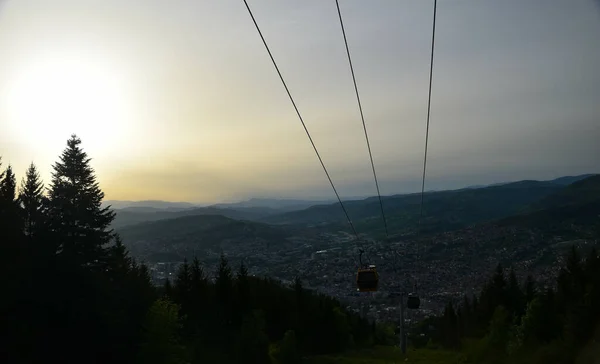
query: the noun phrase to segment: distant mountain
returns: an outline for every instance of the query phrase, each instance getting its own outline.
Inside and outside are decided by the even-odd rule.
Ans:
[[[111,204],[118,214],[112,226],[116,228],[143,222],[197,215],[221,215],[234,219],[255,221],[278,225],[323,226],[345,230],[347,226],[343,212],[336,201],[254,198],[246,201],[231,203],[221,203],[203,207],[185,202],[149,201],[105,201],[104,205]],[[544,205],[536,206],[544,198],[571,184],[584,180],[595,175],[588,174],[577,176],[567,176],[547,181],[526,181],[493,184],[485,187],[473,186],[457,190],[425,192],[423,228],[427,231],[434,231],[458,229],[470,224],[500,218],[531,209],[543,209]],[[401,194],[383,197],[388,226],[391,234],[404,233],[414,229],[419,214],[420,194]],[[383,225],[381,219],[378,197],[369,197],[362,199],[344,199],[346,208],[357,229],[368,234],[383,234]]]
[[[564,188],[532,204],[529,210],[534,211],[544,209],[557,208],[562,208],[574,205],[584,205],[596,202],[600,202],[600,175],[591,175],[584,179],[578,179]],[[568,181],[568,176],[564,181]]]
[[[156,200],[134,201],[108,200],[102,202],[103,207],[111,205],[110,206],[114,209],[136,208],[140,211],[144,211],[149,212],[153,210],[164,209],[170,209],[179,210],[193,208],[199,206],[194,204],[186,202],[173,202]]]
[[[547,182],[565,186],[586,178],[597,174],[582,174],[584,175],[570,176],[565,176],[550,180],[544,180],[540,182]],[[464,188],[466,189],[475,189],[488,187],[499,186],[509,184],[514,182],[501,182],[497,183],[483,185],[473,185]]]
[[[228,244],[242,244],[259,241],[265,244],[276,244],[286,239],[290,235],[285,229],[255,222],[234,220],[220,215],[193,215],[150,222],[146,222],[117,229],[124,242],[134,256],[144,259],[154,260],[152,256],[159,255],[191,256],[195,250],[204,251],[211,249],[218,251]]]
[[[212,205],[212,207],[237,209],[250,208],[261,208],[273,210],[275,212],[293,211],[307,208],[314,205],[332,203],[334,200],[308,200],[286,199],[277,199],[253,198],[246,201],[231,203],[221,203]]]
[[[582,174],[584,175],[572,176],[566,176],[558,178],[551,180],[547,181],[549,182],[566,186],[574,183],[588,178],[593,176],[597,176],[597,174]]]
[[[564,188],[560,185],[548,182],[530,181],[521,181],[490,187],[426,193],[424,197],[424,209],[423,230],[430,232],[459,229],[471,224],[505,217],[522,211],[529,205]],[[410,194],[383,197],[383,203],[390,234],[406,233],[414,230],[417,226],[421,199],[420,194]],[[263,217],[261,221],[274,224],[319,225],[335,225],[346,229],[345,217],[339,205],[335,204],[313,206],[307,209]],[[362,200],[345,202],[345,206],[358,232],[381,236],[383,232],[383,224],[381,218],[381,212],[377,198],[370,198]]]

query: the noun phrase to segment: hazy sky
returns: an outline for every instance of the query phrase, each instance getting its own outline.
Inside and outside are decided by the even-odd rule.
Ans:
[[[22,176],[28,163],[34,160],[48,182],[50,169],[71,133],[78,133],[91,158],[108,199],[161,199],[211,202],[249,197],[332,197],[331,189],[241,0],[51,0],[5,0],[0,5],[0,155]],[[593,0],[439,0],[427,188],[436,189],[519,179],[540,179],[600,171],[600,6]],[[432,0],[340,0],[382,192],[386,194],[419,190],[423,155],[432,13]],[[290,1],[248,0],[330,173],[342,196],[373,195],[375,190],[334,0]]]

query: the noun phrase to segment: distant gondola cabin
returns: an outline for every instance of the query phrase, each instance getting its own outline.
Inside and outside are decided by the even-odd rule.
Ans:
[[[409,309],[419,309],[420,305],[420,299],[418,296],[411,293],[412,294],[409,294],[407,302],[407,305]]]
[[[379,278],[376,268],[373,264],[368,267],[364,268],[360,268],[357,273],[356,284],[357,282],[357,287],[358,291],[363,292],[373,292],[378,290],[378,286]]]

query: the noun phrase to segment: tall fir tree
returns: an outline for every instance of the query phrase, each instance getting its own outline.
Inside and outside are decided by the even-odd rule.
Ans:
[[[510,270],[506,295],[506,304],[510,314],[512,318],[520,319],[524,313],[526,308],[526,304],[525,297],[521,289],[514,270],[512,267]]]
[[[90,165],[91,160],[80,147],[81,141],[75,134],[67,142],[67,147],[53,167],[52,180],[49,193],[49,214],[52,218],[49,222],[50,228],[55,237],[57,244],[57,253],[78,266],[97,266],[105,260],[107,251],[104,246],[112,240],[112,230],[108,229],[116,214],[108,207],[102,208],[101,204],[104,194],[100,189],[93,169]]]
[[[0,183],[0,196],[6,201],[16,201],[16,179],[14,174],[12,170],[12,166],[8,165],[7,169],[2,173]]]
[[[22,225],[21,212],[18,203],[16,185],[16,179],[11,166],[9,164],[7,168],[2,174],[3,176],[0,180],[0,227],[5,238],[12,246],[11,250],[17,249],[22,232]],[[8,254],[13,254],[16,252],[14,251]]]
[[[236,279],[237,307],[236,309],[237,313],[236,322],[242,318],[245,314],[249,312],[251,305],[251,301],[250,297],[251,291],[249,282],[248,271],[243,261],[240,264],[239,269],[236,275]]]
[[[526,301],[528,305],[535,297],[537,293],[537,288],[536,283],[532,275],[530,274],[529,274],[526,279],[524,290]]]
[[[23,220],[25,232],[26,235],[31,238],[36,234],[42,224],[44,195],[43,194],[43,184],[36,167],[33,163],[31,163],[26,173],[26,177],[22,179],[19,194],[19,202],[23,211]]]

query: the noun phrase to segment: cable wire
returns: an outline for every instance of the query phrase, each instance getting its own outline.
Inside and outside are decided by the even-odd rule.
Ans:
[[[421,195],[420,210],[418,223],[417,238],[419,238],[421,232],[423,212],[426,171],[427,160],[428,140],[430,124],[431,104],[433,70],[434,60],[435,38],[437,7],[437,0],[434,0],[433,11],[432,33],[429,78],[428,98],[427,109],[426,128],[424,157],[422,181]],[[419,253],[419,240],[417,240],[417,262],[420,258]],[[418,281],[417,277],[415,285],[415,292],[416,290]]]
[[[339,4],[339,0],[335,0],[339,19],[344,41],[346,51],[353,82],[355,92],[357,100],[364,132],[366,143],[368,150],[369,156],[378,197],[387,240],[389,241],[389,235],[388,228],[381,196],[377,176],[369,140],[365,120],[363,111],[356,80],[352,61],[350,53],[346,34],[343,20]]]
[[[359,240],[358,234],[340,197],[322,159],[302,117],[285,81],[280,71],[264,37],[246,0],[243,1],[254,24],[267,51],[275,69],[286,91],[288,96],[305,131],[316,154],[323,169],[340,205],[356,239]]]

